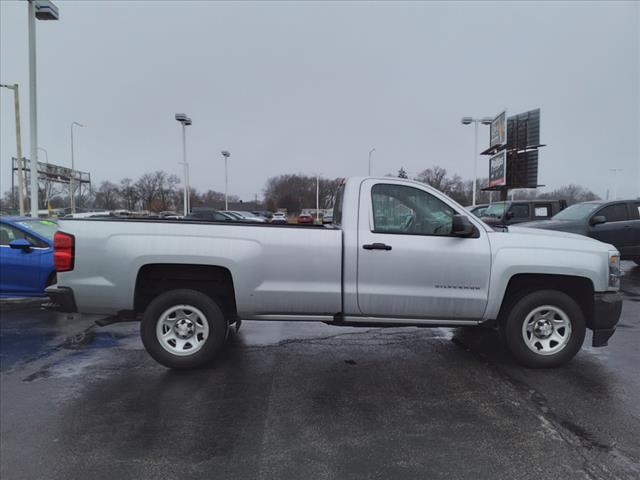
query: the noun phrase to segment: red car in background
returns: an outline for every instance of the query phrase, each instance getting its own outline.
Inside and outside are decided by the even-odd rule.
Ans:
[[[314,219],[312,215],[307,213],[302,213],[298,216],[297,223],[300,224],[312,224],[314,223]]]

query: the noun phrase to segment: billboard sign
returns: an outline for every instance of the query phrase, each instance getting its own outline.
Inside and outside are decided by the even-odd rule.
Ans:
[[[507,154],[506,150],[504,150],[490,157],[489,162],[490,169],[489,176],[489,187],[500,186],[506,185],[507,159]]]
[[[503,111],[494,118],[491,123],[490,128],[490,144],[489,148],[499,147],[507,144],[507,122],[506,111]]]

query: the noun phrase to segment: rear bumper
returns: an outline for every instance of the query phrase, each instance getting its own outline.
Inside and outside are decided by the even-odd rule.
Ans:
[[[77,313],[77,308],[72,288],[64,287],[50,286],[45,289],[45,292],[51,301],[43,305],[43,309],[54,311],[69,313]]]
[[[592,345],[595,347],[606,346],[609,339],[613,334],[620,317],[622,308],[622,294],[618,292],[609,292],[605,293],[594,293],[594,305],[593,318],[591,327],[593,331],[593,340]]]

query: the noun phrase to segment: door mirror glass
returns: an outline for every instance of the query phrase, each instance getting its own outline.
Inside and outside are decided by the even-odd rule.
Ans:
[[[606,223],[607,220],[605,216],[601,215],[599,215],[592,217],[592,219],[590,221],[590,225],[594,226],[599,224],[603,224]]]
[[[451,234],[457,236],[463,237],[467,237],[472,235],[474,231],[474,226],[469,220],[467,216],[455,214],[452,218],[452,223]]]
[[[32,246],[32,245],[28,240],[24,239],[18,239],[11,241],[9,244],[10,248],[14,249],[18,249],[26,251],[30,251]]]

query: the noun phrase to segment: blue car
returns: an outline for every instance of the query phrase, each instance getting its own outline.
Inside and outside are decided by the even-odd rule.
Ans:
[[[0,297],[30,297],[43,296],[45,287],[56,282],[53,257],[53,236],[57,228],[56,222],[45,219],[36,219],[28,217],[0,217]]]

